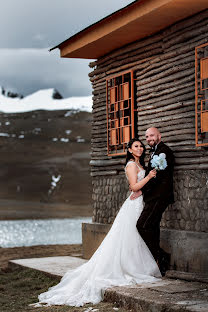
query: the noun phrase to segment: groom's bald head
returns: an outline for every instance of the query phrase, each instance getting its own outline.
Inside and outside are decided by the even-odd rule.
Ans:
[[[160,131],[156,128],[155,127],[151,127],[146,130],[146,135],[145,133],[146,139],[146,140],[149,146],[152,147],[153,147],[159,143],[160,143],[161,139],[161,135]]]

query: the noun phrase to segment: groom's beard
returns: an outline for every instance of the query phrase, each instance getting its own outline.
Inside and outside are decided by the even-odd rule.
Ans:
[[[149,145],[151,149],[155,149],[155,148],[160,142],[159,138],[158,140],[154,141],[153,144],[150,145],[150,143],[147,145]]]
[[[155,149],[155,147],[156,147],[158,143],[155,143],[155,141],[152,145],[148,144],[149,145],[151,149]]]

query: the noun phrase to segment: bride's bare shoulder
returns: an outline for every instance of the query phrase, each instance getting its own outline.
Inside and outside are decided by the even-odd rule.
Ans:
[[[130,161],[126,164],[125,169],[127,171],[134,169],[134,170],[137,169],[137,165],[134,161]]]

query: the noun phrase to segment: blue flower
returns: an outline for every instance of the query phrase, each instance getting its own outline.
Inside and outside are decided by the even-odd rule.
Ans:
[[[154,168],[157,170],[164,170],[167,166],[166,155],[163,153],[158,154],[160,155],[154,155],[151,161],[151,165],[153,169]]]

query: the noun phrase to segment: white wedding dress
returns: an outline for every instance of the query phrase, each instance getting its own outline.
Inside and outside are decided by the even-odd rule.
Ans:
[[[143,197],[141,196],[136,199],[131,201],[129,196],[125,201],[117,215],[113,224],[109,232],[99,247],[90,260],[76,269],[70,270],[65,274],[59,284],[51,288],[46,292],[39,295],[39,303],[50,305],[59,305],[82,306],[86,303],[91,303],[96,304],[103,299],[104,290],[112,286],[119,286],[158,281],[161,275],[157,265],[153,257],[145,243],[137,231],[136,224],[143,208]],[[138,181],[144,179],[145,171],[140,169],[138,176]]]

